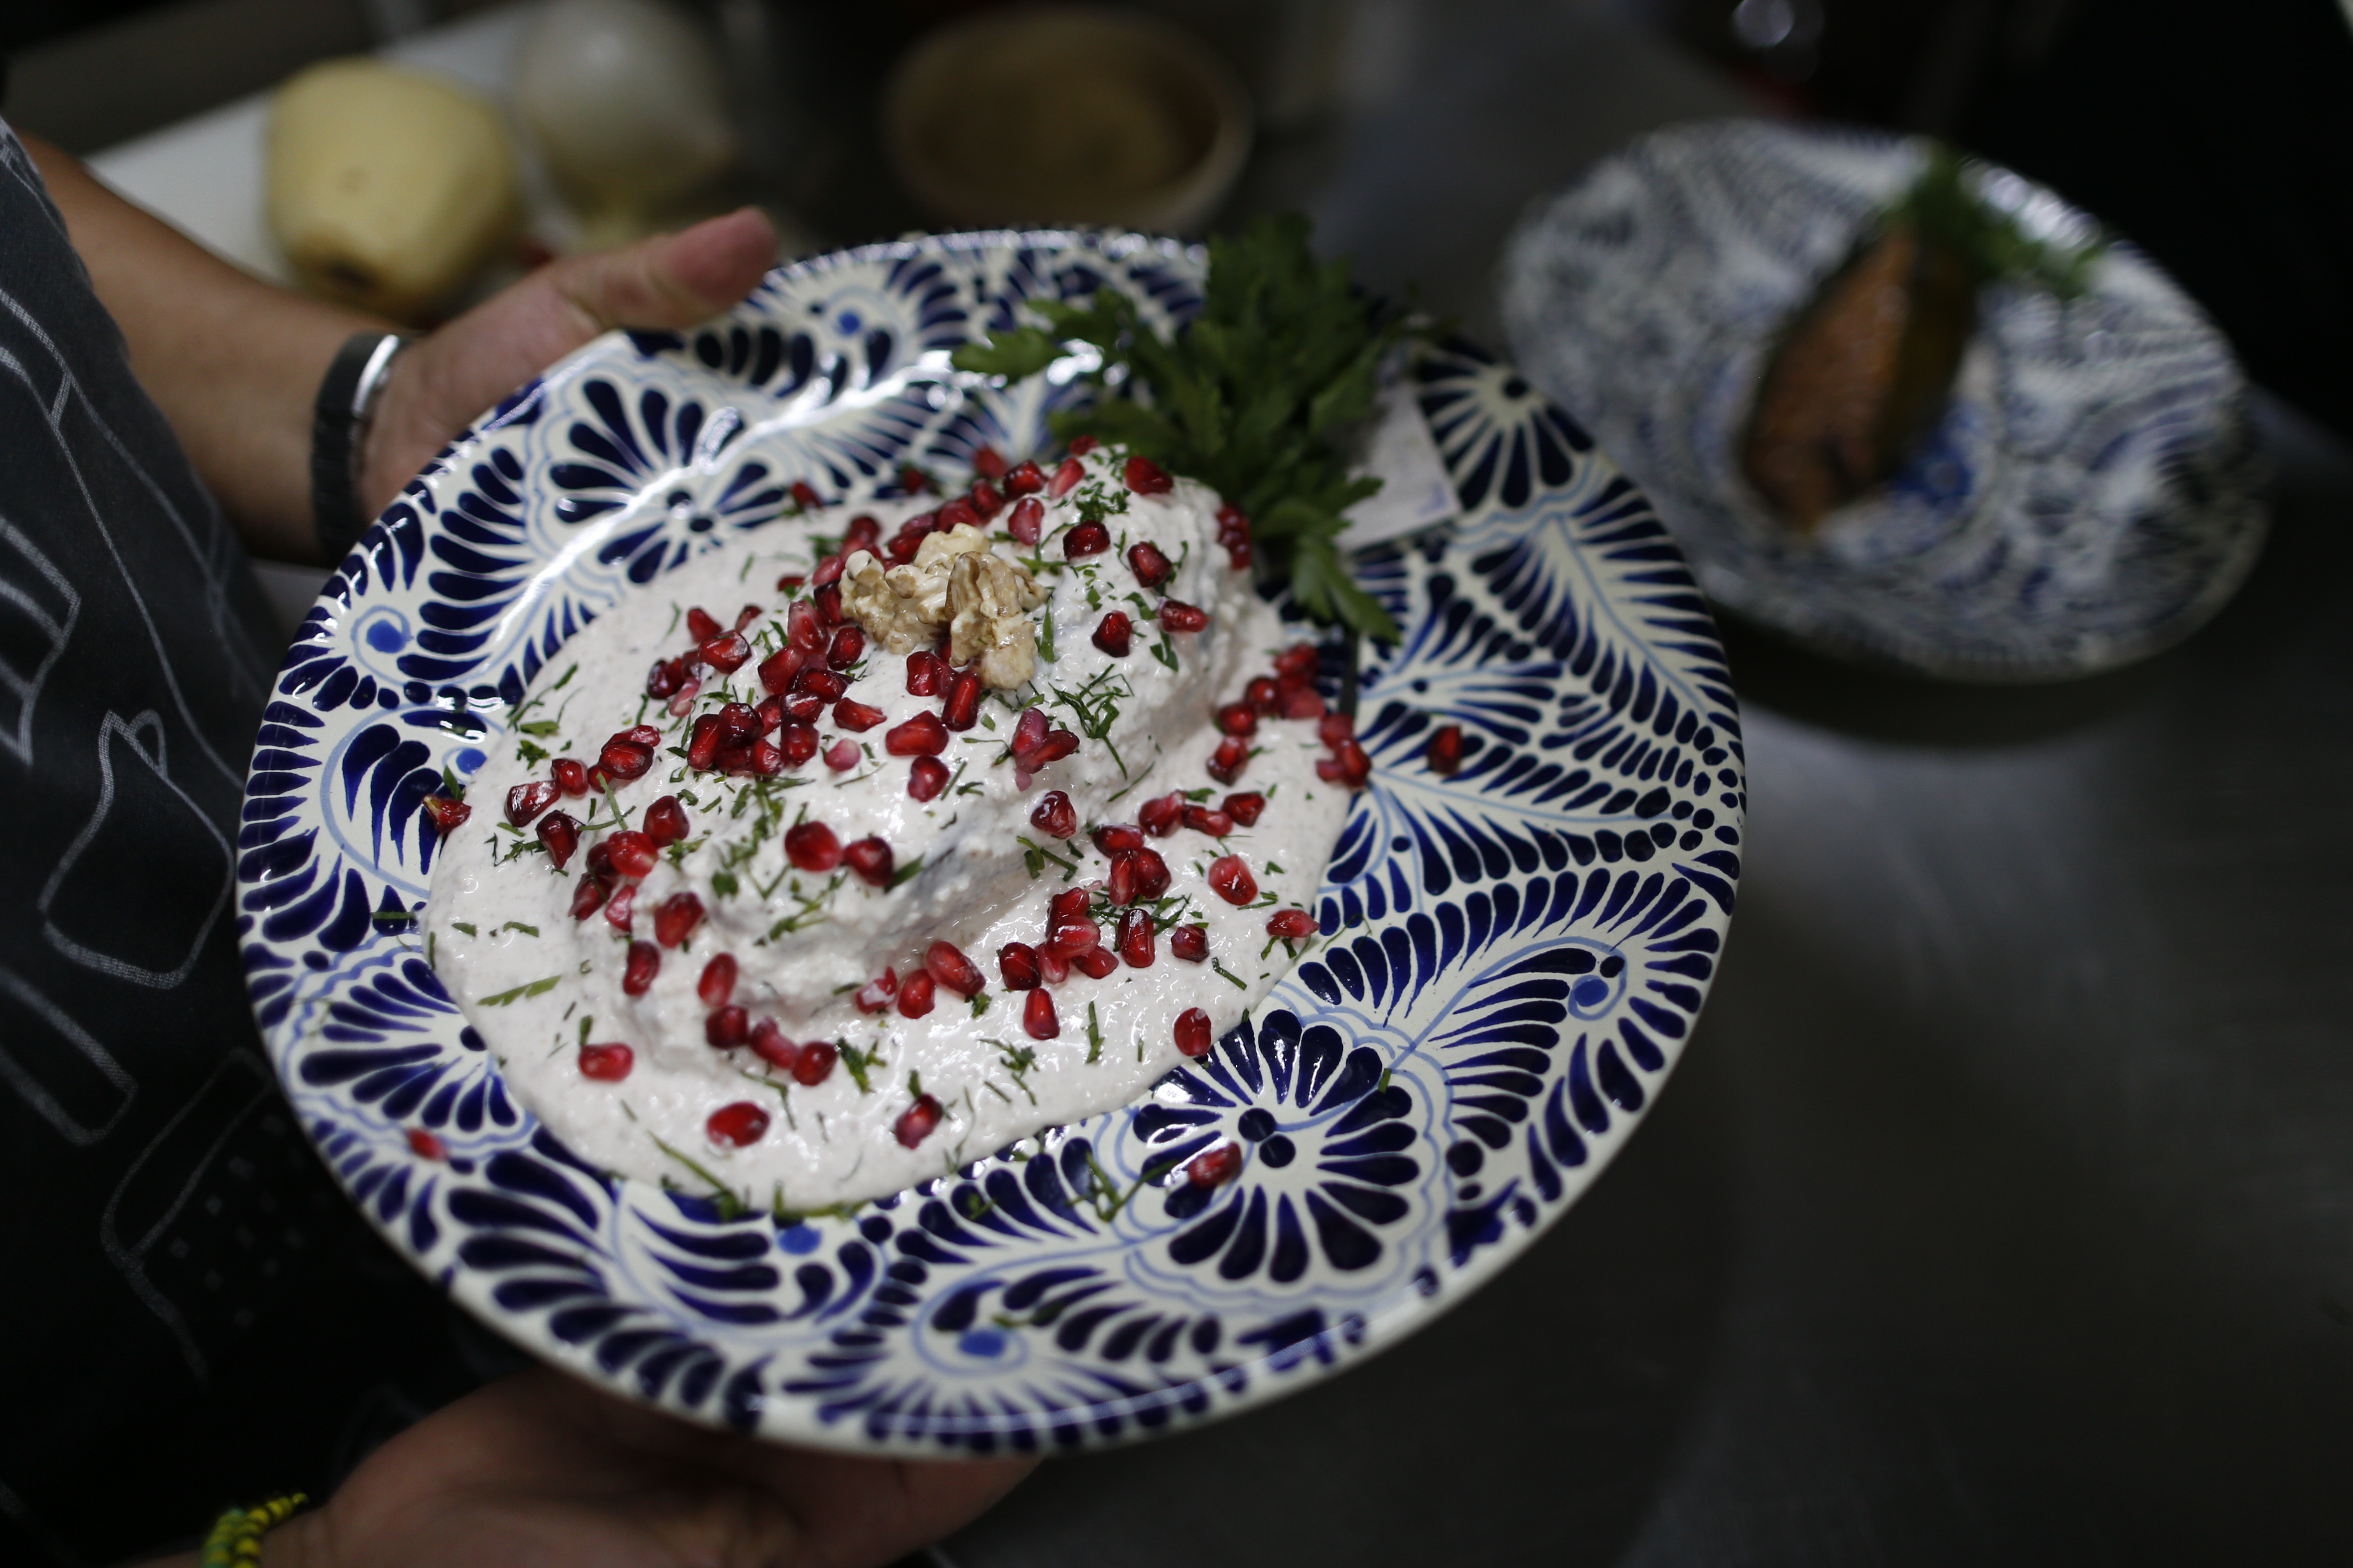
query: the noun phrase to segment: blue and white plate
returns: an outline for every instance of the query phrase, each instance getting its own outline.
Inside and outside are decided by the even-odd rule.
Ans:
[[[905,464],[961,475],[976,445],[1042,452],[1047,405],[1075,394],[1040,379],[1008,392],[948,367],[955,345],[1012,321],[1023,299],[1124,289],[1165,327],[1198,308],[1201,253],[1139,237],[1040,231],[906,239],[784,268],[731,315],[689,335],[608,335],[547,373],[455,442],[370,529],[303,624],[260,730],[245,811],[238,921],[253,999],[272,1057],[306,1129],[385,1236],[460,1302],[517,1342],[615,1390],[701,1421],[845,1450],[952,1453],[1101,1444],[1208,1418],[1290,1391],[1427,1322],[1522,1249],[1587,1186],[1658,1093],[1703,1002],[1735,902],[1744,795],[1737,715],[1711,622],[1676,551],[1640,493],[1509,369],[1459,345],[1421,360],[1418,393],[1461,496],[1460,524],[1365,556],[1358,571],[1408,632],[1361,665],[1359,731],[1377,769],[1349,817],[1317,910],[1333,940],[1159,1099],[1050,1132],[1039,1158],[993,1158],[842,1217],[724,1217],[707,1200],[609,1177],[576,1160],[521,1109],[428,967],[414,928],[436,842],[420,797],[477,767],[530,679],[586,621],[697,552],[774,519],[797,480],[834,500],[891,496]],[[1141,1176],[1222,1136],[1249,1149],[1241,1175],[1209,1192]],[[1421,755],[1439,721],[1475,737],[1460,774],[1434,776]]]
[[[1500,289],[1513,350],[1534,381],[1556,395],[1651,496],[1712,598],[1750,618],[1841,656],[1957,679],[2042,680],[2085,674],[2139,659],[2189,635],[2235,593],[2262,546],[2265,467],[2253,433],[2244,378],[2226,342],[2196,305],[2129,243],[2114,242],[2074,301],[2007,282],[1989,288],[1947,416],[1891,487],[1832,517],[1809,540],[1777,521],[1741,474],[1738,454],[1762,370],[1787,323],[1920,171],[1927,143],[1879,132],[1735,121],[1673,127],[1640,139],[1526,217],[1507,247]],[[1978,190],[2037,237],[2072,246],[2097,235],[2097,224],[2047,190],[2005,170],[1978,165]]]

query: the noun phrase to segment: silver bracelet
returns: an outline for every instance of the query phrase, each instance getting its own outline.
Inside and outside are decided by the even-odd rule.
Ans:
[[[369,521],[359,501],[359,468],[366,434],[385,385],[392,362],[410,340],[397,333],[362,332],[346,341],[332,359],[315,399],[311,470],[314,526],[322,558],[331,564],[341,562]]]

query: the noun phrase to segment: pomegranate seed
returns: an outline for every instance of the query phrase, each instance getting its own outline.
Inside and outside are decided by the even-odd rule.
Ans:
[[[634,1053],[630,1046],[621,1043],[585,1044],[579,1048],[578,1064],[582,1077],[600,1081],[619,1081],[628,1078],[634,1065]]]
[[[1139,809],[1139,825],[1145,832],[1154,837],[1165,837],[1173,833],[1181,823],[1186,806],[1185,799],[1181,792],[1172,792],[1166,795],[1146,800]]]
[[[762,607],[756,605],[747,604],[739,610],[733,629],[740,632],[745,629],[764,613]]]
[[[633,940],[628,946],[622,987],[626,995],[634,996],[643,995],[650,986],[660,967],[660,951],[652,942]]]
[[[950,687],[941,718],[948,730],[960,731],[972,728],[977,719],[978,706],[984,689],[978,668],[969,668],[956,673]]]
[[[862,759],[862,753],[855,742],[843,738],[826,751],[825,759],[828,768],[837,772],[848,772],[856,768]]]
[[[698,679],[690,677],[681,687],[665,706],[665,710],[674,718],[684,718],[691,711],[695,699],[702,686]]]
[[[1050,730],[1035,747],[1018,752],[1015,759],[1017,766],[1034,773],[1052,762],[1074,753],[1079,748],[1079,738],[1068,730]]]
[[[646,687],[647,696],[658,699],[666,699],[673,694],[686,677],[683,662],[676,660],[656,660],[649,668]]]
[[[625,933],[632,931],[634,899],[637,887],[633,884],[622,888],[605,905],[605,918],[613,928]]]
[[[787,646],[808,655],[818,651],[825,640],[824,629],[812,605],[804,601],[793,605],[787,614]]]
[[[1335,758],[1340,767],[1341,779],[1352,789],[1360,788],[1367,782],[1372,770],[1369,756],[1358,742],[1351,739],[1335,749]]]
[[[722,953],[712,958],[706,964],[698,981],[697,994],[707,1008],[724,1007],[730,1001],[737,980],[738,967],[735,960],[731,954]]]
[[[1041,536],[1044,514],[1043,505],[1032,495],[1025,495],[1014,504],[1008,521],[1008,531],[1017,543],[1035,546]]]
[[[1049,721],[1043,707],[1034,706],[1023,710],[1017,722],[1010,746],[1017,754],[1033,750],[1042,742],[1049,730]]]
[[[747,745],[761,733],[760,721],[755,710],[746,704],[732,701],[723,705],[714,716],[718,721],[721,750],[727,750]]]
[[[786,574],[779,576],[776,584],[776,591],[780,593],[791,593],[796,592],[804,586],[807,580],[807,575],[802,574]]]
[[[794,695],[814,696],[826,703],[835,701],[846,695],[849,682],[837,671],[808,665],[796,678],[792,690]]]
[[[1031,825],[1053,838],[1066,839],[1073,836],[1078,829],[1078,819],[1072,802],[1065,792],[1056,790],[1049,792],[1039,799],[1030,815]]]
[[[616,737],[606,743],[599,755],[599,763],[613,778],[627,781],[641,776],[650,768],[653,758],[653,749]]]
[[[947,531],[958,527],[978,528],[981,518],[974,507],[963,499],[955,499],[944,503],[937,511],[937,527],[942,531]]]
[[[947,728],[938,715],[923,712],[885,732],[884,744],[886,752],[892,755],[916,755],[935,756],[944,750],[948,742]]]
[[[1006,505],[1003,496],[992,486],[985,482],[976,482],[967,493],[965,500],[971,510],[984,521],[992,517]]]
[[[786,829],[783,841],[786,857],[796,868],[814,873],[830,872],[842,860],[840,845],[833,830],[821,822],[805,821]]]
[[[699,644],[719,637],[722,631],[720,624],[701,606],[688,608],[685,614],[685,625],[691,639]]]
[[[664,795],[646,808],[643,829],[659,847],[681,841],[690,835],[690,823],[676,795]]]
[[[1131,825],[1109,824],[1096,827],[1091,835],[1091,841],[1098,850],[1107,856],[1144,848],[1145,841],[1142,832]]]
[[[1282,717],[1293,720],[1322,719],[1327,717],[1326,706],[1320,695],[1311,687],[1301,687],[1284,693],[1282,703]]]
[[[1272,678],[1260,677],[1250,680],[1246,687],[1244,699],[1260,716],[1271,716],[1279,710],[1281,700],[1280,686]]]
[[[852,550],[859,548],[870,548],[880,538],[881,527],[879,520],[871,514],[861,513],[853,517],[848,526],[842,552],[845,556]]]
[[[1043,1040],[1056,1038],[1060,1032],[1059,1022],[1051,994],[1047,990],[1040,988],[1028,991],[1023,1008],[1023,1025],[1026,1032],[1033,1038]]]
[[[953,943],[938,940],[927,949],[924,959],[924,970],[943,987],[968,998],[978,993],[986,984],[981,971]]]
[[[746,1009],[740,1005],[730,1005],[719,1007],[708,1014],[705,1022],[706,1042],[714,1048],[732,1048],[744,1045],[749,1039],[749,1021]]]
[[[807,651],[788,645],[762,661],[757,669],[757,677],[765,690],[779,695],[790,689],[793,681],[808,658]]]
[[[881,1011],[896,994],[899,982],[894,968],[886,966],[882,973],[872,979],[853,996],[854,1005],[862,1012],[871,1013]]]
[[[796,689],[780,700],[781,708],[786,716],[795,721],[812,724],[823,712],[827,700],[817,693],[804,689]],[[691,750],[690,746],[690,761],[691,761]]]
[[[1451,776],[1459,771],[1462,763],[1464,749],[1464,737],[1461,725],[1448,724],[1434,731],[1426,750],[1426,761],[1430,771],[1441,776]]]
[[[1008,494],[1018,496],[1030,496],[1043,489],[1047,479],[1034,461],[1025,459],[1003,476],[1003,486]]]
[[[1197,805],[1187,805],[1184,816],[1184,826],[1216,838],[1223,838],[1233,831],[1235,822],[1231,815],[1221,810],[1214,811]]]
[[[881,710],[845,698],[835,704],[832,714],[834,722],[842,728],[856,732],[861,732],[881,723],[886,716]]]
[[[559,789],[565,796],[576,798],[586,795],[588,788],[587,771],[584,764],[572,758],[557,758],[551,764],[552,778]]]
[[[700,652],[706,662],[723,673],[733,673],[750,659],[753,650],[750,642],[738,632],[727,632],[700,645]]]
[[[1229,903],[1238,906],[1248,904],[1257,897],[1258,889],[1255,878],[1240,857],[1229,855],[1214,860],[1208,870],[1208,879],[1212,889]]]
[[[796,479],[790,486],[790,493],[796,504],[805,509],[814,510],[824,504],[818,493],[807,481]]]
[[[1082,457],[1097,449],[1102,444],[1099,438],[1092,435],[1083,435],[1071,441],[1069,450],[1075,457]]]
[[[913,1019],[926,1016],[934,1009],[935,982],[928,973],[918,971],[910,974],[901,985],[896,1003],[898,1012],[903,1016]]]
[[[607,891],[605,884],[594,877],[583,878],[575,889],[570,906],[571,918],[579,921],[595,912],[604,902]]]
[[[753,769],[755,773],[764,777],[775,777],[785,772],[787,765],[786,755],[779,747],[762,740],[752,748]]]
[[[1133,622],[1123,611],[1113,610],[1105,614],[1092,634],[1092,642],[1099,649],[1114,658],[1125,658],[1132,649]]]
[[[1317,732],[1320,740],[1328,747],[1335,747],[1353,737],[1353,718],[1346,714],[1335,711],[1326,714],[1319,721]]]
[[[1230,542],[1227,545],[1229,569],[1237,571],[1246,570],[1251,565],[1253,557],[1252,548],[1248,540]]]
[[[1041,948],[1039,952],[1039,965],[1044,983],[1050,986],[1060,986],[1069,978],[1069,965],[1067,958],[1049,949]]]
[[[1119,965],[1119,959],[1106,948],[1097,946],[1073,955],[1070,961],[1072,966],[1092,978],[1104,978],[1115,972]]]
[[[935,757],[923,756],[916,758],[912,766],[908,787],[909,797],[920,802],[927,802],[938,797],[946,788],[950,778],[949,769]]]
[[[676,947],[684,942],[703,919],[704,908],[698,895],[690,891],[680,891],[664,900],[655,911],[654,929],[657,942],[663,947]]]
[[[1254,792],[1229,794],[1221,804],[1221,809],[1238,823],[1245,826],[1255,826],[1266,804],[1265,795]]]
[[[1139,455],[1130,455],[1124,466],[1124,481],[1129,490],[1145,495],[1166,494],[1173,489],[1174,479],[1151,460]]]
[[[608,885],[619,876],[613,867],[610,845],[602,839],[590,847],[584,862],[586,869],[598,879]]]
[[[1277,675],[1301,679],[1312,679],[1318,671],[1321,655],[1313,644],[1302,642],[1290,646],[1276,658],[1273,667]]]
[[[820,601],[823,590],[837,584],[846,569],[845,558],[839,553],[825,557],[818,562],[808,580],[813,591],[808,604],[819,625],[824,626],[838,624],[838,617],[828,617],[825,605]]]
[[[764,1017],[753,1026],[748,1043],[752,1051],[763,1060],[789,1072],[796,1067],[803,1048],[789,1040],[774,1019]]]
[[[626,731],[617,732],[614,739],[621,740],[650,751],[659,746],[662,740],[662,731],[652,725],[638,724]]]
[[[912,563],[920,546],[922,534],[906,531],[903,526],[902,531],[893,537],[886,547],[885,552],[894,564],[906,564]]]
[[[506,819],[519,826],[530,826],[533,818],[555,804],[555,788],[544,779],[535,779],[528,784],[517,784],[506,794]]]
[[[1196,1058],[1208,1055],[1212,1046],[1211,1026],[1208,1015],[1202,1009],[1196,1007],[1184,1010],[1174,1023],[1174,1037],[1180,1054]]]
[[[786,767],[794,767],[804,763],[816,754],[819,739],[813,726],[804,721],[792,721],[783,725],[777,737],[777,745]]]
[[[768,1113],[755,1103],[746,1100],[730,1103],[712,1112],[706,1121],[706,1133],[713,1144],[744,1147],[759,1141],[771,1124]]]
[[[1176,927],[1170,934],[1170,950],[1173,956],[1185,962],[1198,963],[1205,962],[1208,956],[1208,934],[1205,926],[1197,924]]]
[[[972,467],[976,473],[987,479],[1003,479],[1008,470],[1006,459],[991,446],[985,444],[976,448],[972,458]]]
[[[1184,602],[1169,599],[1162,601],[1158,612],[1158,619],[1165,629],[1174,632],[1189,633],[1198,632],[1208,626],[1209,616],[1206,611]]]
[[[1269,919],[1266,929],[1271,936],[1289,941],[1305,940],[1317,934],[1319,927],[1315,917],[1304,910],[1286,909],[1278,911]]]
[[[1070,921],[1087,917],[1092,900],[1091,891],[1086,887],[1076,887],[1055,893],[1050,901],[1050,925],[1064,923]]]
[[[1107,528],[1101,522],[1080,522],[1064,535],[1063,548],[1066,559],[1073,561],[1092,556],[1107,551],[1111,545],[1111,538]]]
[[[691,727],[685,756],[689,766],[698,771],[707,770],[713,766],[723,740],[723,731],[720,719],[716,714],[706,714],[697,718]]]
[[[537,830],[538,840],[544,849],[553,867],[559,869],[565,866],[578,845],[580,824],[566,813],[556,811],[541,817]]]
[[[1244,770],[1249,757],[1249,748],[1246,742],[1238,737],[1228,736],[1219,743],[1207,765],[1207,771],[1210,776],[1224,784],[1233,784]]]
[[[1205,1151],[1184,1167],[1190,1184],[1201,1188],[1210,1188],[1223,1184],[1239,1173],[1245,1161],[1240,1143],[1228,1141]]]
[[[771,735],[784,721],[786,715],[782,698],[771,695],[754,707],[754,710],[761,735]]]
[[[1157,851],[1147,847],[1135,853],[1134,862],[1138,882],[1138,896],[1145,901],[1155,900],[1166,894],[1171,884],[1171,877],[1166,861]]]
[[[1132,967],[1150,967],[1155,959],[1155,927],[1153,918],[1147,911],[1138,909],[1130,909],[1122,915],[1118,926],[1117,944],[1120,956]]]
[[[1156,589],[1166,583],[1173,571],[1173,566],[1165,553],[1150,542],[1139,542],[1129,548],[1126,556],[1129,565],[1140,583],[1146,588]]]
[[[795,1080],[806,1087],[817,1087],[830,1076],[839,1054],[838,1047],[831,1042],[813,1041],[802,1045],[797,1060],[790,1070]]]
[[[1222,705],[1216,712],[1217,726],[1227,735],[1247,738],[1254,734],[1258,717],[1255,710],[1245,700]]]
[[[624,830],[612,835],[604,842],[613,868],[620,876],[635,879],[644,877],[653,869],[658,860],[658,847],[646,833],[633,830]]]
[[[1048,485],[1047,493],[1052,499],[1058,500],[1067,495],[1084,477],[1084,468],[1074,457],[1065,459],[1058,468]]]
[[[1113,856],[1107,879],[1107,897],[1113,906],[1125,906],[1133,903],[1138,895],[1139,879],[1135,853],[1128,852]]]
[[[893,1136],[903,1148],[913,1149],[918,1146],[936,1129],[944,1115],[943,1106],[934,1096],[927,1093],[919,1097],[893,1123]]]
[[[888,887],[894,874],[895,858],[891,847],[880,837],[871,836],[849,843],[842,851],[842,861],[852,872],[870,884],[878,887]]]
[[[441,1161],[447,1158],[446,1147],[440,1139],[429,1131],[420,1129],[409,1129],[405,1136],[414,1153],[426,1160]]]
[[[1029,944],[1017,942],[1001,946],[998,955],[1001,983],[1008,991],[1035,990],[1041,982],[1039,952]]]
[[[825,659],[829,668],[837,671],[848,671],[863,658],[865,647],[865,634],[857,626],[846,626],[834,632]]]
[[[937,695],[944,691],[952,675],[950,668],[939,655],[928,650],[917,650],[908,656],[906,662],[905,689],[909,695]]]
[[[1082,916],[1057,922],[1043,950],[1068,960],[1077,953],[1101,944],[1103,934],[1101,927],[1092,920]]]

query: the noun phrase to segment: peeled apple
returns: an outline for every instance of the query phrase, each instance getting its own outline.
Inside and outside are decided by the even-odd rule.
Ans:
[[[442,304],[515,238],[521,209],[512,146],[497,110],[477,96],[440,78],[364,58],[327,61],[301,72],[279,89],[272,106],[268,142],[268,205],[271,227],[296,276],[312,291],[406,321],[417,321]]]

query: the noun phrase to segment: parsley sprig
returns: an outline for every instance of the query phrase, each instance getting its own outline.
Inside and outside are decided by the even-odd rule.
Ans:
[[[1376,309],[1350,285],[1346,261],[1317,262],[1308,247],[1308,220],[1296,214],[1262,218],[1241,237],[1213,239],[1203,310],[1170,341],[1142,323],[1133,300],[1106,289],[1083,304],[1040,299],[1028,302],[1051,331],[1024,326],[957,349],[952,361],[959,369],[1019,380],[1043,370],[1074,342],[1094,346],[1103,363],[1089,377],[1106,391],[1090,405],[1051,415],[1051,428],[1065,440],[1085,433],[1124,444],[1169,469],[1206,482],[1251,518],[1257,566],[1263,581],[1288,582],[1294,600],[1320,620],[1336,620],[1379,641],[1395,642],[1399,629],[1381,604],[1352,581],[1336,542],[1348,508],[1379,489],[1377,477],[1351,477],[1343,438],[1373,413],[1380,363],[1409,331],[1406,315]]]

